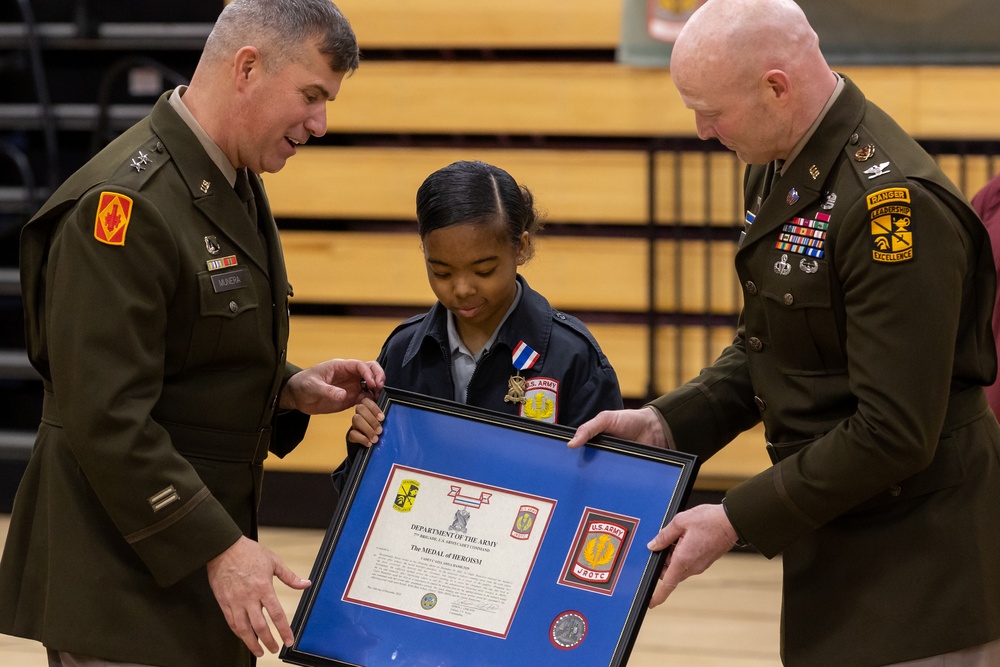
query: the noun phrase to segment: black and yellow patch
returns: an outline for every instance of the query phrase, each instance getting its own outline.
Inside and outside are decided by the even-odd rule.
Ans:
[[[883,263],[896,263],[912,259],[914,255],[914,237],[910,204],[911,200],[908,187],[892,187],[869,194],[866,199],[870,218],[873,260]]]

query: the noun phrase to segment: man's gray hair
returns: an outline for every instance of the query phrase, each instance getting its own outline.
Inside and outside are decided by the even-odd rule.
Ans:
[[[205,45],[204,56],[214,59],[227,59],[243,46],[256,46],[264,55],[265,68],[270,71],[302,56],[304,46],[314,43],[327,58],[332,71],[352,73],[358,68],[360,58],[357,40],[348,20],[330,0],[233,0],[223,9]]]

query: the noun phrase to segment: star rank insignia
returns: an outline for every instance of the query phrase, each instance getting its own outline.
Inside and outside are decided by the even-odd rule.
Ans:
[[[138,172],[139,172],[145,169],[146,165],[150,164],[151,160],[149,159],[149,155],[144,153],[140,150],[137,157],[132,158],[131,165]]]

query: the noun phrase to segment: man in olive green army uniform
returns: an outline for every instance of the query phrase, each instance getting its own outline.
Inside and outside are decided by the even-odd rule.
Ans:
[[[254,540],[263,461],[269,450],[282,457],[301,440],[309,415],[346,409],[360,401],[363,383],[377,391],[385,377],[376,363],[334,359],[302,371],[286,362],[289,287],[276,226],[257,173],[278,171],[309,137],[326,131],[326,106],[358,63],[358,48],[351,26],[329,0],[235,0],[221,13],[190,84],[162,96],[150,113],[66,181],[23,230],[21,264],[29,357],[44,379],[43,421],[16,499],[0,571],[0,631],[42,641],[53,665],[141,664],[180,667],[227,667],[252,664],[255,656],[280,648],[265,620],[271,618],[284,645],[292,644],[291,628],[274,592],[273,578],[300,590],[308,585]]]
[[[649,545],[654,551],[674,546],[650,604],[659,604],[688,576],[700,573],[742,538],[768,557],[783,557],[782,657],[785,664],[806,667],[887,665],[1000,665],[1000,430],[982,391],[997,371],[990,325],[996,277],[986,231],[966,201],[925,152],[851,82],[831,71],[802,10],[790,0],[708,0],[683,29],[672,52],[671,75],[687,108],[693,109],[700,138],[717,138],[749,165],[745,179],[746,226],[734,259],[745,299],[735,342],[700,376],[639,410],[604,413],[580,428],[570,445],[576,446],[602,431],[710,457],[741,432],[763,421],[773,466],[730,490],[721,505],[700,505],[678,515]]]

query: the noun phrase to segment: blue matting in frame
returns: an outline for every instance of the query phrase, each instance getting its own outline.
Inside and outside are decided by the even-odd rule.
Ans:
[[[680,508],[690,490],[697,467],[693,455],[656,450],[604,436],[577,450],[565,447],[574,429],[535,422],[388,388],[379,401],[387,417],[378,444],[358,458],[313,570],[313,586],[304,593],[294,620],[295,644],[281,653],[282,660],[303,665],[490,667],[530,664],[551,666],[622,665],[628,657],[665,555],[651,552],[645,546]],[[398,476],[413,477],[413,472],[462,484],[541,499],[550,511],[528,575],[508,625],[494,633],[344,599],[378,514],[396,501]],[[583,554],[593,559],[597,528],[621,525],[627,540],[612,540],[618,549],[611,583],[588,585],[571,575],[575,562],[583,563],[584,577],[590,571]]]

